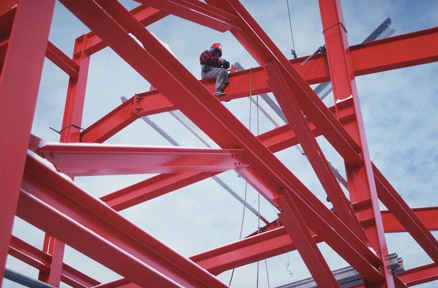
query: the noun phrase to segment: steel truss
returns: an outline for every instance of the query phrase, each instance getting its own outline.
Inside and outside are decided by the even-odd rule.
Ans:
[[[39,280],[55,286],[63,282],[75,287],[132,287],[152,285],[158,287],[227,287],[214,276],[223,271],[297,249],[319,287],[340,287],[315,243],[325,242],[364,277],[366,287],[405,287],[438,279],[438,242],[429,231],[438,229],[438,208],[411,209],[370,160],[354,77],[362,75],[438,61],[438,27],[349,47],[339,0],[319,0],[330,71],[322,55],[316,55],[304,65],[300,65],[308,56],[288,61],[238,0],[209,0],[205,3],[193,0],[141,0],[143,4],[129,12],[116,0],[60,0],[74,15],[93,31],[76,39],[72,59],[47,40],[55,1],[9,0],[0,3],[0,26],[2,30],[0,46],[0,97],[1,139],[6,139],[0,152],[1,219],[0,274],[4,274],[7,255],[11,255],[40,270]],[[186,258],[173,251],[116,212],[218,174],[233,168],[280,211],[278,220],[262,228],[263,232],[229,245]],[[289,123],[256,137],[212,95],[214,84],[210,81],[199,81],[158,42],[144,27],[171,14],[221,32],[230,31],[259,64],[259,68],[232,73],[225,101],[272,91]],[[82,119],[90,56],[107,46],[112,49],[157,90],[135,95],[85,130],[79,129]],[[89,144],[103,142],[140,117],[179,109],[222,149],[205,149],[130,147]],[[60,142],[40,145],[40,139],[30,133],[45,56],[70,76]],[[388,266],[385,232],[408,232],[434,262],[393,276]],[[301,145],[336,211],[332,212],[272,154],[297,144]],[[70,176],[148,173],[162,174],[98,199],[80,189],[60,171]],[[64,242],[126,278],[103,284],[63,263]],[[345,196],[316,140],[322,135],[344,159],[351,205]],[[42,251],[11,235],[13,220],[16,215],[47,233]],[[327,108],[308,85],[332,81],[336,105]],[[389,211],[379,211],[378,200],[387,207]],[[252,90],[248,89],[251,76],[254,80]],[[56,166],[45,164],[43,157]]]

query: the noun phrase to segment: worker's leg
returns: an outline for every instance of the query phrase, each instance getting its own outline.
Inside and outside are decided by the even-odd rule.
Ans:
[[[211,70],[202,73],[201,75],[203,79],[208,78],[215,78],[216,82],[215,91],[220,91],[222,92],[228,83],[228,73],[226,69],[220,68],[211,68]]]
[[[227,84],[229,83],[228,78],[228,72],[227,70],[222,68],[217,68],[220,69],[220,70],[217,77],[216,78],[216,91],[220,91],[223,92]]]

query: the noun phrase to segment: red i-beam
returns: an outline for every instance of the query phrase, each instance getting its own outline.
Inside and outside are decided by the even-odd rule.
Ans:
[[[367,145],[363,120],[361,113],[357,89],[353,75],[351,59],[348,53],[348,41],[340,1],[336,0],[319,0],[320,11],[321,15],[324,36],[326,44],[328,62],[335,101],[336,117],[340,120],[346,113],[354,115],[343,122],[344,126],[350,134],[360,146],[361,150],[358,152],[364,163],[356,166],[350,165],[346,161],[346,171],[350,198],[359,220],[365,216],[374,218],[370,225],[364,228],[369,240],[369,244],[376,252],[380,259],[384,261],[381,272],[385,279],[378,287],[394,287],[394,280],[388,262],[388,254],[376,188],[371,162]],[[376,284],[369,284],[365,281],[365,287],[377,287]],[[352,102],[347,100],[352,98]]]

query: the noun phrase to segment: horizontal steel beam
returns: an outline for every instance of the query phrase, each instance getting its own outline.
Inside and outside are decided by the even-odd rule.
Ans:
[[[20,239],[13,235],[12,234],[9,250],[9,255],[10,255],[31,266],[35,268],[44,273],[50,270],[49,265],[51,262],[51,255],[48,254]]]
[[[245,239],[192,256],[191,259],[215,275],[219,274],[227,270],[245,265],[268,258],[276,256],[297,249],[283,226],[281,226],[260,234],[256,234]],[[421,208],[413,209],[414,213],[418,216],[423,223],[427,223],[427,228],[432,231],[438,231],[438,207],[432,207],[430,208]],[[408,232],[389,211],[383,211],[381,212],[385,233],[393,233]],[[318,243],[324,241],[319,237],[313,233],[314,240]],[[363,222],[368,221],[364,218]]]
[[[360,45],[350,46],[351,55],[356,76],[365,75],[373,73],[438,61],[438,44],[435,40],[438,36],[438,27],[425,30],[365,43]],[[81,142],[103,142],[137,119],[139,118],[132,113],[134,104],[132,98],[125,103],[115,109],[86,129],[81,134]],[[268,77],[262,67],[231,73],[229,78],[230,84],[227,88],[227,96],[223,100],[235,99],[248,96],[250,91],[249,86],[251,74],[253,82],[252,95],[267,93],[270,89],[266,81]],[[330,81],[328,70],[323,55],[317,55],[302,66],[301,64],[307,57],[290,60],[292,65],[309,84],[313,84]],[[141,109],[139,116],[143,116],[175,110],[175,106],[157,90],[138,94],[142,96],[136,105]],[[202,81],[209,91],[214,91],[214,83],[208,79]],[[414,46],[416,39],[421,39],[421,47]],[[419,49],[425,53],[411,53]],[[391,53],[391,57],[385,56]]]
[[[248,165],[241,155],[242,149],[209,149],[170,147],[164,148],[140,146],[126,146],[86,144],[82,143],[49,143],[39,148],[37,152],[41,156],[52,163],[58,171],[73,176],[115,175],[126,174],[163,173],[194,172],[221,172],[229,170],[242,168]]]
[[[109,206],[118,211],[125,209],[160,196],[186,186],[211,177],[217,174],[217,172],[187,172],[183,173],[179,173],[161,174],[135,184],[99,198]]]

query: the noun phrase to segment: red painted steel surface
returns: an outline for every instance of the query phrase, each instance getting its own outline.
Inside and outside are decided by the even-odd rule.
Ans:
[[[218,172],[187,172],[183,173],[171,173],[167,174],[163,173],[146,180],[106,195],[100,198],[103,201],[108,205],[117,211],[119,211],[133,206],[160,196],[186,186],[216,175]]]
[[[70,181],[38,160],[39,156],[27,156],[27,162],[22,184],[21,199],[17,211],[17,216],[38,227],[93,259],[142,286],[148,286],[146,281],[156,281],[156,286],[171,287],[189,286],[226,287],[221,282],[201,268],[172,250],[121,216],[117,212],[79,188]],[[59,227],[53,223],[60,223]],[[84,241],[88,245],[83,245]]]
[[[217,275],[227,270],[245,265],[291,251],[297,250],[294,244],[283,227],[277,227],[272,230],[246,238],[234,243],[195,255],[189,258],[211,273]],[[47,271],[48,263],[50,263],[51,256],[17,238],[12,236],[9,252],[9,254],[34,267],[43,271]],[[432,207],[430,208],[421,208],[413,209],[416,215],[420,218],[423,223],[428,223],[427,228],[432,231],[438,231],[438,207]],[[67,265],[63,263],[63,272],[64,282],[70,285],[66,280],[82,283],[87,286],[93,286],[100,283],[86,276]],[[407,232],[389,211],[382,211],[382,217],[386,233],[403,232]],[[321,242],[320,238],[313,234],[316,242]],[[417,270],[422,271],[420,268],[416,269],[409,269],[407,275],[412,271]]]
[[[15,137],[0,153],[2,172],[11,181],[6,185],[2,182],[1,205],[10,208],[0,219],[5,236],[0,244],[0,272],[4,272],[7,253],[40,270],[40,279],[58,287],[60,281],[75,287],[136,287],[150,285],[142,276],[147,275],[154,285],[170,287],[226,287],[219,280],[189,260],[177,254],[122,217],[116,212],[233,168],[254,186],[273,204],[284,211],[279,214],[285,227],[275,228],[267,226],[264,233],[189,258],[212,274],[274,256],[297,248],[316,281],[322,286],[328,283],[334,288],[338,285],[315,243],[324,241],[370,282],[366,287],[404,287],[437,280],[438,243],[430,231],[438,229],[437,208],[411,209],[372,163],[369,158],[354,77],[361,75],[438,61],[438,27],[349,47],[343,25],[342,13],[338,0],[319,0],[330,71],[321,55],[317,55],[304,65],[299,65],[306,57],[288,61],[237,0],[209,0],[205,3],[193,0],[142,1],[154,7],[141,5],[129,12],[115,0],[64,0],[60,1],[94,31],[76,38],[72,60],[47,40],[54,0],[45,2],[21,0],[18,7],[8,11],[18,1],[1,1],[0,8],[0,26],[12,32],[0,45],[0,110],[2,139],[15,127]],[[179,109],[224,149],[192,149],[193,154],[187,159],[188,149],[162,149],[99,146],[51,144],[37,148],[39,139],[32,135],[29,149],[46,156],[58,169],[71,175],[90,175],[144,173],[160,170],[162,174],[101,197],[106,204],[92,197],[30,153],[24,165],[44,55],[70,76],[69,85],[60,142],[102,142],[142,116]],[[225,100],[273,91],[291,125],[286,125],[256,137],[211,95],[215,84],[210,80],[197,81],[144,27],[170,14],[221,31],[230,31],[262,67],[230,74],[230,86]],[[108,45],[158,90],[138,94],[80,133],[82,119],[90,56]],[[387,255],[384,232],[408,232],[435,262],[397,275],[394,280],[384,262]],[[328,210],[272,153],[298,144],[302,145],[314,169],[335,207],[335,214]],[[64,243],[68,244],[137,284],[124,279],[102,284],[63,263]],[[351,200],[358,218],[345,199],[315,140],[320,135],[325,137],[345,160]],[[47,236],[42,252],[10,234],[19,196],[17,215],[61,240]],[[332,79],[336,105],[327,109],[308,85]],[[35,31],[28,36],[18,31],[30,23]],[[388,207],[389,212],[379,212],[378,198]],[[24,92],[23,103],[18,102],[10,95]],[[143,44],[143,48],[127,35],[129,31]],[[23,76],[32,79],[23,85],[19,81]],[[17,103],[21,108],[18,114],[11,112]],[[36,11],[40,12],[38,21],[30,16]],[[248,82],[254,80],[255,84],[250,92]],[[234,154],[243,156],[236,162]],[[35,56],[33,63],[25,59]],[[377,251],[377,255],[369,249],[369,245]],[[140,163],[148,161],[147,169]],[[24,190],[19,194],[20,182]]]
[[[24,169],[27,148],[29,143],[31,129],[46,49],[55,1],[51,0],[40,3],[30,0],[21,0],[16,12],[8,42],[7,51],[4,57],[0,78],[0,115],[1,119],[0,136],[4,141],[0,150],[0,209],[1,213],[0,222],[0,230],[2,234],[0,242],[0,275],[4,274],[6,261],[18,197],[21,180]],[[35,13],[39,14],[39,17],[34,17]],[[0,286],[4,279],[0,278]]]
[[[374,283],[365,284],[366,287],[394,287],[394,282],[388,262],[388,254],[379,205],[367,143],[355,80],[353,74],[350,55],[347,52],[349,48],[340,1],[336,0],[319,0],[322,23],[327,50],[327,55],[336,106],[336,116],[340,120],[353,110],[356,117],[349,117],[347,124],[345,120],[343,124],[347,130],[359,145],[361,150],[357,150],[363,161],[363,164],[353,166],[345,159],[346,169],[350,199],[356,212],[359,221],[366,215],[374,218],[370,225],[363,227],[369,240],[368,245],[374,249],[380,259],[385,263],[380,267],[380,271],[384,279],[380,284]],[[369,279],[363,274],[365,281],[374,282]]]
[[[163,173],[191,172],[195,171],[202,172],[221,172],[233,169],[241,169],[248,166],[244,157],[240,155],[244,150],[238,149],[208,149],[169,147],[167,148],[136,146],[99,145],[89,144],[64,144],[50,143],[38,149],[38,154],[54,164],[56,170],[71,176],[113,175],[126,174]]]
[[[10,245],[9,254],[10,255],[39,270],[40,270],[40,273],[48,273],[50,269],[50,264],[52,261],[51,255],[46,253],[16,237],[12,236]],[[87,287],[94,286],[100,284],[99,282],[91,278],[68,265],[62,262],[62,273],[61,280],[65,283],[74,287]]]
[[[288,195],[287,191],[283,192],[284,197],[279,198],[280,203],[283,208],[283,212],[278,215],[284,224],[285,229],[294,243],[300,255],[313,277],[317,285],[321,287],[326,285],[329,287],[340,287],[322,254],[319,250],[314,239],[309,231],[305,222],[300,212],[294,202],[292,198]]]

